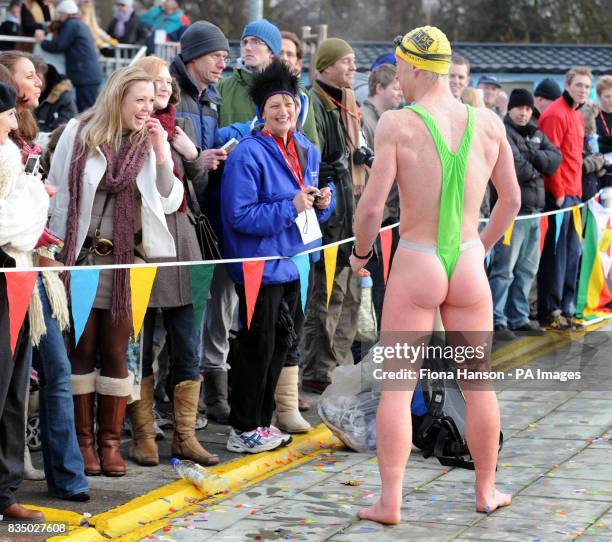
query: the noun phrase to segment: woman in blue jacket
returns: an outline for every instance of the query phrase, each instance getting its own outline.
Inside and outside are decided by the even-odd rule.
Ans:
[[[242,263],[227,264],[228,273],[236,285],[242,329],[239,335],[237,356],[232,366],[231,430],[227,445],[228,451],[256,453],[273,449],[289,441],[291,437],[271,425],[276,385],[290,350],[299,338],[295,331],[303,318],[300,300],[299,270],[291,257],[322,244],[318,222],[325,222],[333,211],[333,194],[329,188],[317,189],[320,156],[316,148],[302,134],[293,131],[296,123],[299,98],[298,78],[279,60],[274,60],[269,67],[254,76],[249,93],[265,123],[243,139],[227,160],[221,190],[224,249],[226,258],[246,258],[272,256],[281,258],[265,261],[261,285],[251,322],[248,328]]]

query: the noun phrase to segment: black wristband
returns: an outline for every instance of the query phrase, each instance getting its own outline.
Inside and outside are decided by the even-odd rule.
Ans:
[[[352,249],[352,253],[355,258],[363,260],[367,260],[371,258],[373,254],[373,248],[371,248],[369,252],[364,256],[358,255],[355,250],[355,245],[353,245]]]

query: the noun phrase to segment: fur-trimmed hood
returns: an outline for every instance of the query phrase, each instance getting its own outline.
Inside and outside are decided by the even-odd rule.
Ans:
[[[74,87],[69,79],[64,79],[53,87],[44,101],[48,102],[52,104],[56,103],[64,93],[72,91]]]

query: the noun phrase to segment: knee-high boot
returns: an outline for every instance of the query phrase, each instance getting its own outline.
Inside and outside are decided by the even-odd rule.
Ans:
[[[298,397],[298,374],[299,370],[298,366],[290,366],[282,369],[275,391],[276,415],[276,424],[278,428],[289,433],[305,433],[312,429],[311,425],[303,418],[299,410]]]
[[[98,375],[96,379],[98,432],[97,440],[102,473],[107,476],[123,476],[126,472],[126,466],[120,454],[120,434],[125,415],[126,407],[132,385],[132,376],[122,379],[106,377]]]
[[[142,466],[155,466],[159,464],[159,458],[154,421],[153,409],[154,389],[154,377],[152,375],[143,378],[141,382],[141,399],[132,403],[127,405],[127,412],[131,422],[133,443],[130,449],[130,458]]]
[[[101,467],[96,453],[94,433],[94,409],[96,372],[83,375],[72,375],[71,380],[73,397],[76,433],[79,446],[84,462],[85,474],[89,476],[97,476],[101,474]]]
[[[218,456],[209,452],[201,446],[195,434],[195,427],[200,389],[200,381],[187,380],[175,385],[173,395],[174,433],[172,447],[172,453],[175,457],[188,459],[205,466],[216,465],[219,461]]]

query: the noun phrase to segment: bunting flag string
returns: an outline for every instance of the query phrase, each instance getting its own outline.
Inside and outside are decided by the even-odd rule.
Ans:
[[[100,270],[96,269],[88,269],[85,267],[81,270],[70,272],[70,286],[71,310],[76,347],[83,333],[95,299],[99,281]]]
[[[514,226],[514,221],[506,231],[504,235],[503,241],[503,245],[510,246],[511,242],[512,234]]]
[[[189,267],[189,271],[191,286],[193,310],[194,310],[194,325],[196,334],[200,333],[202,322],[208,299],[214,271],[216,266],[214,265],[197,265]]]
[[[247,329],[249,329],[254,312],[260,288],[265,266],[265,261],[261,260],[262,261],[256,261],[242,262],[243,269],[245,294],[247,313]]]
[[[14,356],[19,333],[25,319],[31,297],[32,297],[38,274],[37,272],[23,271],[25,272],[6,273],[6,286],[9,309],[9,331],[11,352]]]
[[[381,248],[383,263],[383,271],[384,283],[386,286],[390,268],[390,264],[392,244],[392,230],[384,230],[380,232]]]
[[[543,216],[539,218],[540,222],[540,253],[544,252],[543,251],[544,246],[549,224],[549,219],[547,216]]]
[[[338,244],[324,249],[324,259],[326,278],[326,288],[327,294],[326,299],[328,308],[333,288],[333,284],[335,275],[337,256],[338,250]]]
[[[298,270],[300,279],[301,299],[301,305],[304,316],[306,315],[306,306],[309,282],[310,264],[310,259],[309,255],[298,255],[291,258]]]
[[[149,267],[147,268],[136,268],[130,269],[130,281],[131,293],[132,313],[134,342],[138,342],[138,336],[141,330],[149,303],[157,269],[156,267]]]

